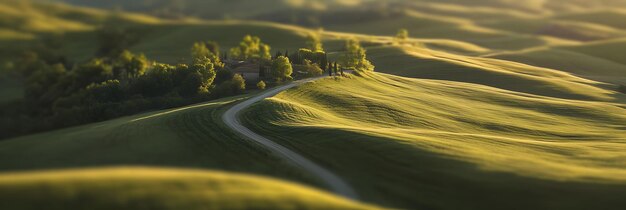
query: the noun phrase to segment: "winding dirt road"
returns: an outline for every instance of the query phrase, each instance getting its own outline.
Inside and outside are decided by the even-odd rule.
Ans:
[[[297,153],[260,135],[255,133],[242,125],[238,117],[239,112],[255,103],[267,98],[271,97],[285,90],[319,79],[324,77],[317,77],[304,80],[296,81],[286,85],[269,90],[259,95],[237,104],[225,112],[222,119],[228,127],[260,145],[265,147],[273,152],[278,156],[286,160],[296,166],[301,168],[316,177],[317,177],[335,193],[347,198],[358,200],[358,195],[350,186],[337,175]]]

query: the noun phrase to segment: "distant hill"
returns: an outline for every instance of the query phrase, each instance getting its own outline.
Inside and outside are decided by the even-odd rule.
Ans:
[[[76,5],[145,13],[156,16],[171,19],[190,17],[218,20],[231,19],[246,19],[278,22],[316,28],[321,27],[338,31],[392,35],[400,28],[408,28],[416,38],[449,38],[473,43],[485,47],[505,50],[529,48],[554,43],[544,37],[574,41],[589,41],[626,37],[622,22],[625,12],[615,8],[626,8],[626,2],[615,0],[592,1],[572,0],[538,1],[527,0],[523,1],[488,0],[467,1],[455,0],[423,0],[419,1],[399,0],[354,0],[350,1],[340,0],[159,0],[112,1],[100,0],[89,1],[84,0],[56,0]]]

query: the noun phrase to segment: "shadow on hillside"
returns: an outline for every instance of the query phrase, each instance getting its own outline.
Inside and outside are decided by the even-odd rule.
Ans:
[[[405,144],[398,140],[371,136],[345,131],[324,128],[300,127],[255,127],[254,130],[270,130],[274,133],[284,134],[274,139],[334,171],[349,182],[366,202],[371,202],[390,207],[413,209],[621,209],[626,203],[622,196],[626,193],[626,183],[612,184],[554,181],[521,176],[509,173],[486,171],[473,164],[457,160],[417,148],[413,145]]]

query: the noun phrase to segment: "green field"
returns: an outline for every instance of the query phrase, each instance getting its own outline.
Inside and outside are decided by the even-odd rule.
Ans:
[[[364,202],[389,208],[412,209],[620,209],[625,206],[626,178],[626,95],[616,92],[616,85],[626,84],[626,28],[623,11],[613,7],[626,7],[621,1],[611,0],[601,2],[578,0],[528,1],[522,4],[503,0],[429,0],[417,2],[392,0],[403,10],[399,14],[355,22],[349,15],[378,11],[376,7],[359,10],[359,1],[327,0],[317,2],[312,10],[302,1],[279,1],[259,3],[185,0],[193,17],[170,19],[129,12],[117,12],[58,4],[44,4],[10,0],[0,0],[0,66],[13,59],[27,48],[40,45],[43,38],[56,37],[62,46],[60,50],[72,62],[83,62],[93,57],[98,49],[97,29],[106,22],[131,29],[142,37],[128,48],[134,53],[143,53],[152,61],[174,64],[188,61],[192,44],[198,41],[216,40],[224,51],[236,46],[245,34],[257,35],[275,51],[294,51],[304,46],[306,34],[319,33],[331,60],[339,59],[346,39],[355,38],[362,42],[377,72],[343,78],[327,78],[289,90],[257,104],[245,111],[242,120],[254,131],[289,148],[337,174],[355,189]],[[317,179],[235,134],[222,124],[221,115],[232,105],[257,93],[258,92],[166,110],[157,110],[112,120],[9,139],[0,140],[0,209],[67,209],[66,205],[93,209],[377,209],[328,194]],[[24,91],[18,78],[0,78],[0,103],[20,100]],[[293,25],[287,20],[272,19],[272,15],[319,20],[321,24],[309,27]],[[408,28],[412,37],[399,43],[393,37],[399,28]],[[91,1],[85,4],[104,7],[109,1]],[[256,176],[267,176],[300,184],[288,183]],[[261,21],[229,19],[235,17],[256,19],[259,15]],[[214,6],[220,2],[229,14]],[[334,23],[323,23],[324,18],[338,20]],[[284,12],[294,8],[302,15]],[[120,5],[132,4],[127,1],[116,1]]]
[[[4,209],[40,209],[44,206],[50,210],[73,209],[131,209],[135,210],[142,209],[148,210],[159,209],[186,209],[190,210],[199,209],[231,209],[235,210],[244,209],[361,209],[382,209],[377,207],[365,205],[339,198],[333,195],[292,183],[262,177],[213,171],[190,170],[155,168],[118,167],[112,168],[50,171],[22,173],[12,173],[0,175],[0,193],[2,200],[0,206]]]
[[[598,207],[617,208],[625,204],[620,195],[626,190],[626,163],[622,157],[626,138],[626,111],[618,104],[567,100],[517,93],[474,84],[406,78],[381,74],[372,74],[363,78],[339,79],[327,79],[284,92],[249,109],[244,118],[247,126],[327,166],[341,175],[354,178],[349,180],[365,199],[388,206],[404,208],[449,209],[468,208],[472,209],[503,208],[538,209],[563,208],[572,209],[585,209]]]
[[[119,165],[137,165],[217,169],[269,175],[315,184],[315,181],[271,155],[266,150],[257,148],[228,130],[220,121],[221,114],[233,103],[248,96],[240,96],[173,109],[150,112],[92,124],[0,141],[0,154],[4,157],[0,162],[0,171],[92,167]]]

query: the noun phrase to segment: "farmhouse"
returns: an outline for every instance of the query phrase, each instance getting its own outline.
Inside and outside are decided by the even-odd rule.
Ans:
[[[229,66],[230,65],[232,69],[232,73],[242,75],[245,80],[251,82],[255,82],[259,80],[259,74],[260,64],[256,62],[248,61],[238,61],[236,62],[229,62]]]

